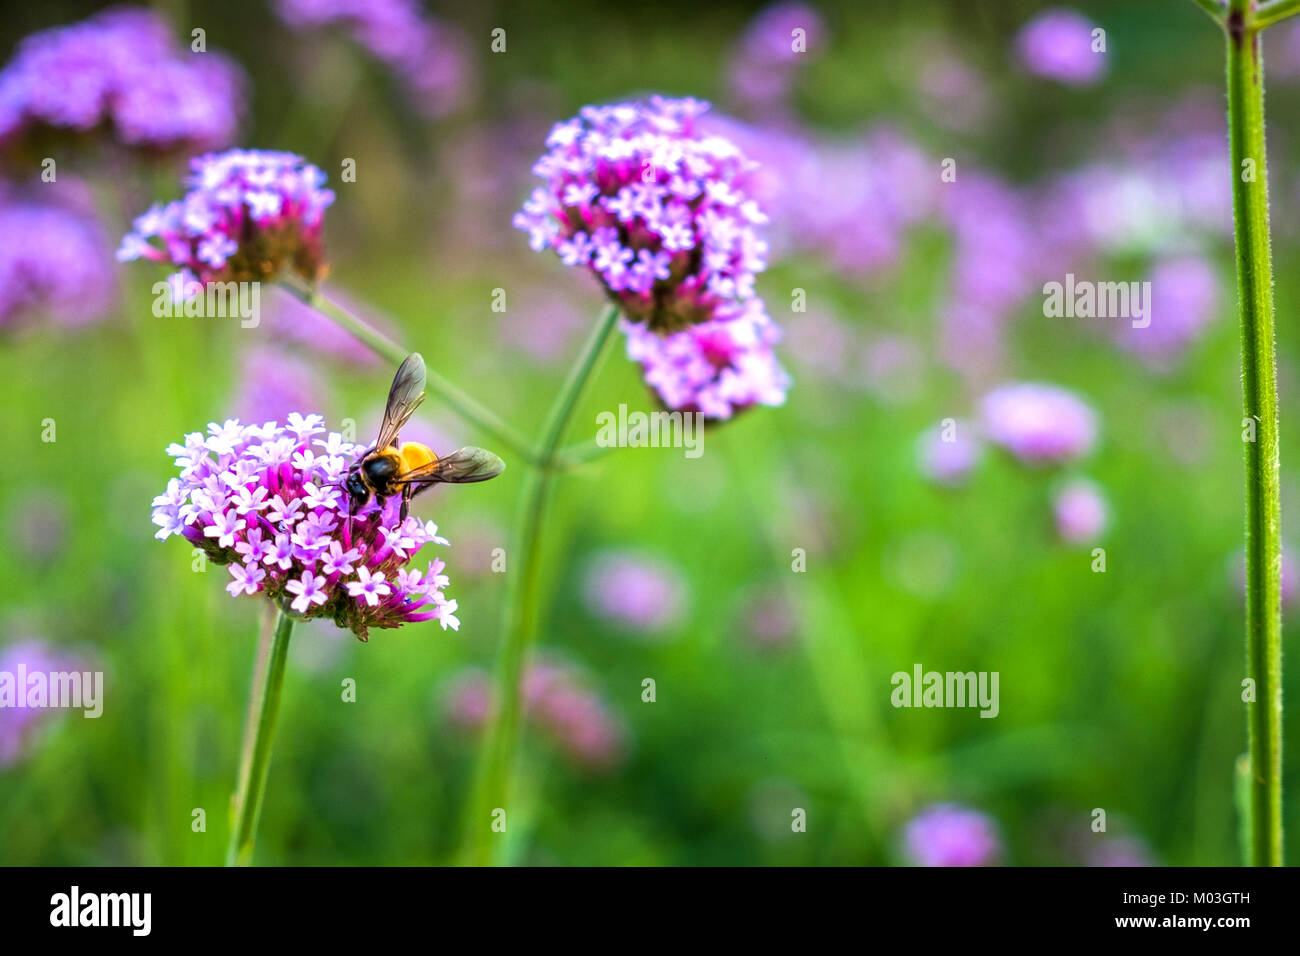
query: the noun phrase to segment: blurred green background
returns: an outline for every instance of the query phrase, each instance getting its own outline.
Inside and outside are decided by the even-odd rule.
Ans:
[[[609,766],[587,767],[532,723],[520,768],[528,803],[511,821],[512,859],[525,864],[850,864],[903,862],[901,827],[927,803],[962,802],[994,819],[1010,864],[1088,862],[1090,840],[1129,838],[1156,864],[1234,864],[1238,859],[1232,765],[1244,748],[1242,606],[1234,571],[1243,531],[1239,373],[1230,230],[1200,228],[1195,249],[1212,263],[1220,288],[1209,323],[1172,368],[1148,368],[1086,321],[1044,319],[1034,282],[1010,310],[997,364],[967,375],[944,358],[941,315],[954,287],[955,239],[937,212],[901,227],[891,262],[841,269],[817,245],[792,242],[757,283],[786,339],[778,351],[796,381],[783,408],[756,408],[709,432],[698,461],[673,450],[620,449],[562,480],[546,530],[541,651],[573,668],[621,731],[622,748]],[[152,268],[117,266],[119,306],[107,320],[73,331],[39,319],[5,332],[0,361],[5,387],[0,642],[35,637],[82,654],[106,671],[105,716],[53,715],[0,774],[0,864],[220,864],[261,605],[226,595],[221,569],[195,574],[183,544],[154,542],[148,504],[174,473],[165,446],[235,412],[250,348],[270,347],[306,368],[332,428],[352,417],[362,440],[375,426],[392,370],[273,341],[271,327],[151,316]],[[183,38],[195,24],[249,73],[248,110],[238,145],[295,150],[325,170],[339,196],[326,217],[331,285],[525,433],[533,435],[601,301],[589,283],[510,227],[548,128],[585,105],[656,92],[699,96],[759,126],[770,113],[745,107],[728,83],[728,65],[757,9],[743,4],[434,4],[428,12],[467,37],[467,96],[455,112],[431,119],[413,108],[390,70],[341,33],[298,35],[261,2],[160,4]],[[478,739],[448,714],[460,674],[493,666],[505,576],[491,571],[491,548],[507,546],[524,464],[510,459],[502,480],[431,494],[416,511],[439,523],[462,626],[457,634],[428,623],[373,633],[369,644],[315,625],[295,635],[257,857],[267,864],[431,864],[453,860]],[[1097,156],[1129,156],[1117,142],[1189,95],[1222,105],[1222,38],[1190,1],[1078,4],[1108,34],[1107,75],[1084,89],[1053,83],[1019,68],[1013,39],[1041,3],[816,3],[824,28],[784,107],[806,136],[849,143],[885,126],[908,138],[936,171],[943,156],[1035,197]],[[1026,469],[990,447],[963,488],[937,488],[917,467],[917,437],[945,417],[970,418],[989,384],[1042,379],[1074,389],[1098,411],[1102,439],[1080,471],[1103,487],[1110,504],[1105,573],[1093,573],[1090,549],[1060,543],[1051,522],[1055,473]],[[1283,428],[1284,508],[1294,502],[1292,399],[1295,394],[1299,88],[1282,73],[1268,87]],[[603,617],[587,593],[592,564],[612,552],[645,557],[676,582],[681,606],[649,634]],[[90,152],[59,157],[90,184],[112,242],[148,201],[180,195],[179,167],[158,162],[115,176]],[[890,707],[891,673],[925,668],[1000,672],[1000,715]],[[613,349],[585,399],[570,440],[591,437],[599,410],[652,407],[636,367]],[[1193,227],[1156,216],[1156,241],[1104,249],[1099,274],[1135,279]],[[84,18],[97,6],[54,2],[5,11],[4,56],[27,33]],[[981,109],[928,95],[924,71],[938,51],[961,62],[983,94]],[[794,287],[852,344],[847,375],[826,372],[838,349],[789,308]],[[487,442],[430,400],[417,419],[450,443]],[[1071,209],[1046,209],[1026,229],[1079,227]],[[1109,814],[1108,835],[1087,832],[1096,807]],[[807,809],[807,833],[791,833],[791,807]],[[507,29],[507,53],[491,53],[489,32]],[[357,182],[338,182],[343,159],[356,159]],[[191,831],[192,809],[206,809],[207,832]],[[807,572],[791,571],[793,548],[807,551]],[[657,701],[641,701],[643,678],[657,681]],[[45,418],[57,421],[57,442],[41,442]],[[356,703],[341,700],[343,679],[356,679]],[[495,288],[507,290],[507,312],[491,310]],[[816,183],[804,183],[801,202],[817,203]]]

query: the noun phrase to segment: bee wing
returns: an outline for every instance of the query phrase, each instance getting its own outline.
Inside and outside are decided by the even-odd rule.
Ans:
[[[401,364],[394,378],[388,397],[375,449],[381,451],[393,444],[400,430],[406,423],[424,398],[426,379],[426,365],[419,352],[410,354]]]
[[[436,483],[471,483],[484,481],[496,477],[504,471],[505,464],[500,457],[481,448],[468,446],[439,459],[411,470],[395,479],[395,485],[413,485],[412,496]]]

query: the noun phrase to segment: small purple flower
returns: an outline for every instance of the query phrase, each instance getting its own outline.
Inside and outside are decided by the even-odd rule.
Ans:
[[[1154,865],[1150,850],[1141,839],[1131,836],[1106,837],[1088,850],[1085,865],[1092,867],[1149,867]]]
[[[644,378],[667,408],[676,411],[701,413],[710,420],[728,420],[736,413],[755,404],[782,406],[791,380],[777,359],[771,346],[780,338],[780,329],[769,319],[759,300],[751,300],[736,315],[696,324],[663,337],[645,326],[624,322],[628,357],[642,365]]]
[[[286,424],[244,425],[235,420],[209,425],[208,434],[194,433],[169,448],[180,473],[152,503],[160,540],[177,534],[206,552],[211,562],[229,567],[231,595],[264,594],[282,608],[303,617],[329,619],[365,640],[371,627],[387,628],[434,619],[444,628],[457,628],[456,603],[443,595],[448,582],[443,561],[435,558],[423,569],[407,567],[426,545],[446,543],[433,523],[412,518],[398,522],[399,502],[391,501],[382,509],[373,501],[349,521],[347,496],[324,493],[343,482],[348,466],[364,449],[324,430],[321,416],[294,414]]]
[[[1063,542],[1073,545],[1085,545],[1097,540],[1104,531],[1108,522],[1108,508],[1105,497],[1093,482],[1082,479],[1075,479],[1063,487],[1054,497],[1053,510],[1056,528]]]
[[[62,326],[75,327],[104,319],[111,311],[116,297],[116,282],[109,259],[109,241],[91,213],[67,204],[25,200],[0,188],[0,330],[24,317],[43,313]]]
[[[1142,328],[1134,327],[1131,322],[1123,324],[1118,332],[1121,346],[1142,358],[1149,366],[1162,370],[1177,361],[1214,317],[1219,297],[1219,281],[1212,263],[1201,257],[1184,257],[1160,262],[1150,274],[1150,300],[1147,304],[1149,324]]]
[[[472,77],[467,52],[468,40],[454,28],[424,13],[415,0],[277,0],[275,7],[278,17],[292,29],[304,31],[337,27],[345,31],[374,57],[392,69],[407,87],[417,108],[431,117],[441,117],[459,108],[470,95]]]
[[[1055,8],[1041,12],[1022,28],[1016,39],[1016,48],[1022,63],[1032,73],[1067,85],[1080,86],[1096,82],[1106,71],[1106,53],[1093,50],[1094,24],[1078,13],[1069,9]]]
[[[0,671],[14,676],[15,693],[24,695],[25,702],[28,686],[17,686],[18,674],[25,673],[29,676],[36,673],[48,674],[84,670],[84,663],[72,654],[37,639],[27,639],[0,647]],[[41,726],[47,723],[59,710],[47,707],[5,706],[0,708],[0,768],[15,763],[28,752]]]
[[[285,584],[285,590],[297,596],[291,603],[291,607],[301,614],[306,614],[312,604],[320,605],[326,602],[328,595],[324,587],[326,580],[324,575],[312,575],[311,571],[304,571],[300,579],[290,579]]]
[[[684,612],[687,601],[687,588],[682,576],[674,567],[656,559],[631,551],[611,551],[596,555],[590,562],[583,584],[583,595],[588,608],[594,614],[621,627],[645,634],[651,634],[668,630],[675,626]]]
[[[979,460],[981,452],[981,443],[974,433],[974,426],[968,422],[954,420],[927,431],[921,436],[918,449],[921,469],[928,479],[938,484],[951,487],[964,483]]]
[[[1004,448],[1026,464],[1058,464],[1076,459],[1086,454],[1094,444],[1098,428],[1095,412],[1075,394],[1058,386],[1036,383],[1021,383],[1002,386],[987,394],[981,403],[981,422],[986,438]]]
[[[599,695],[590,689],[584,676],[578,668],[558,662],[541,660],[530,665],[520,679],[520,689],[527,718],[547,734],[573,763],[587,771],[598,772],[609,770],[620,760],[627,748],[627,731]],[[444,696],[445,711],[452,722],[467,731],[476,732],[484,727],[494,711],[496,704],[490,679],[482,670],[470,669],[453,679]]]
[[[171,26],[153,11],[122,7],[107,10],[83,22],[36,33],[25,38],[0,76],[0,146],[6,146],[37,126],[85,133],[105,126],[120,143],[143,150],[191,152],[219,148],[233,140],[243,108],[245,79],[241,70],[218,51],[194,52],[173,42]]]
[[[321,233],[324,211],[334,200],[333,192],[324,188],[325,174],[295,154],[269,151],[233,150],[196,157],[190,161],[189,191],[183,199],[153,208],[135,220],[134,230],[126,235],[118,251],[119,262],[143,258],[176,266],[181,270],[171,277],[178,298],[188,298],[202,283],[269,281],[288,269],[312,282],[325,272]],[[224,250],[215,265],[212,248]]]
[[[729,86],[736,97],[753,106],[773,106],[785,99],[789,93],[795,70],[801,59],[811,55],[821,45],[824,29],[822,18],[812,7],[800,2],[778,2],[762,10],[748,26],[741,37],[729,68]]]
[[[992,865],[998,862],[1003,851],[996,824],[990,817],[978,811],[955,804],[936,804],[928,807],[907,823],[904,832],[904,849],[911,865],[931,867],[971,867]]]

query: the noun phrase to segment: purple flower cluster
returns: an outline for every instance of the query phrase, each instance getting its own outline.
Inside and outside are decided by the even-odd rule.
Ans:
[[[1085,479],[1074,479],[1059,490],[1053,499],[1053,509],[1056,527],[1060,537],[1065,544],[1082,545],[1092,543],[1103,533],[1108,522],[1108,508],[1106,499],[1097,485]]]
[[[0,648],[0,671],[15,674],[22,672],[48,674],[83,670],[83,662],[70,654],[36,639],[26,639]],[[54,709],[6,706],[0,709],[0,768],[14,763],[28,752],[39,727],[60,712]],[[27,687],[20,687],[18,693],[26,695]]]
[[[1092,448],[1097,434],[1096,414],[1082,399],[1068,390],[1057,386],[1037,383],[1017,383],[999,387],[986,395],[981,403],[981,418],[984,434],[991,441],[1004,448],[1026,464],[1058,464],[1080,458]]]
[[[759,13],[742,34],[730,65],[729,84],[733,93],[738,99],[755,106],[770,106],[779,104],[788,97],[798,62],[820,46],[824,32],[824,24],[819,14],[808,5],[798,2],[779,2],[766,8]]]
[[[116,284],[110,260],[108,240],[93,215],[71,206],[0,196],[0,329],[12,324],[22,316],[39,312],[66,326],[78,326],[105,318],[114,305]]]
[[[770,349],[779,334],[754,292],[755,275],[766,267],[767,244],[755,230],[767,220],[750,188],[756,166],[728,138],[701,130],[698,120],[710,107],[699,100],[655,97],[649,101],[585,107],[577,118],[555,125],[547,140],[548,151],[532,169],[548,185],[536,188],[513,221],[528,233],[534,250],[552,248],[566,265],[588,269],[628,319],[629,355],[645,367],[648,380],[668,407],[722,419],[753,403],[780,404],[789,383]]]
[[[444,561],[435,558],[424,570],[407,567],[426,543],[446,545],[435,524],[411,516],[398,520],[399,501],[392,499],[382,509],[373,500],[349,521],[347,496],[342,487],[348,468],[364,448],[325,430],[321,416],[293,414],[285,424],[242,425],[236,420],[209,424],[208,433],[193,433],[168,449],[181,473],[153,503],[153,522],[159,526],[158,540],[177,534],[204,551],[212,562],[229,567],[231,595],[263,593],[285,611],[306,618],[328,618],[365,640],[371,627],[389,628],[431,619],[457,630],[456,601],[445,598]]]
[[[244,100],[244,75],[233,62],[216,52],[193,53],[174,44],[168,23],[148,9],[113,8],[78,24],[39,32],[24,39],[0,76],[0,145],[6,145],[38,126],[85,132],[106,126],[120,143],[144,149],[197,151],[218,148],[230,142],[236,132]]]
[[[660,336],[646,326],[625,321],[628,357],[641,364],[646,383],[653,387],[664,404],[673,410],[702,413],[707,419],[727,420],[736,412],[755,404],[782,405],[791,380],[771,350],[781,334],[758,300],[750,300],[736,310],[735,317],[722,317],[695,324],[675,333]]]
[[[634,551],[616,550],[599,554],[592,559],[585,574],[583,596],[588,609],[599,617],[626,629],[646,634],[665,631],[678,623],[685,609],[688,595],[686,585],[677,569],[661,561]]]
[[[942,425],[926,431],[920,438],[918,452],[922,471],[928,479],[942,486],[953,487],[963,484],[979,461],[982,451],[982,443],[974,433],[974,425],[963,421],[955,421],[949,433]]]
[[[287,268],[310,281],[319,278],[325,270],[321,233],[324,211],[334,200],[333,192],[324,188],[325,174],[296,155],[283,152],[232,150],[193,158],[187,184],[189,191],[183,199],[155,206],[134,221],[134,230],[124,237],[116,257],[122,262],[143,258],[181,267],[172,280],[180,299],[202,283],[271,280]]]
[[[670,99],[656,96],[645,102],[585,107],[577,118],[555,125],[547,140],[548,151],[532,169],[548,185],[536,188],[515,219],[515,226],[528,232],[533,250],[552,248],[566,265],[589,268],[628,318],[663,333],[715,318],[721,305],[754,298],[754,276],[766,267],[767,246],[754,229],[768,220],[747,188],[754,166],[729,139],[698,133],[696,120],[710,108],[695,99]]]
[[[1213,265],[1205,259],[1197,256],[1186,256],[1159,262],[1152,271],[1149,280],[1151,284],[1150,323],[1146,328],[1135,328],[1129,323],[1121,326],[1118,338],[1121,346],[1141,358],[1148,366],[1163,370],[1176,363],[1214,317],[1219,297],[1219,281]]]
[[[1088,85],[1097,81],[1106,71],[1106,53],[1093,51],[1093,24],[1080,14],[1072,10],[1059,8],[1047,10],[1037,15],[1022,28],[1016,39],[1016,48],[1022,63],[1031,73],[1065,84],[1075,86]]]
[[[424,13],[414,0],[277,0],[276,11],[281,21],[294,30],[310,30],[334,27],[341,28],[378,60],[393,70],[408,87],[419,109],[426,114],[435,117],[446,115],[460,106],[466,97],[470,70],[465,52],[466,42],[458,32]]]
[[[625,728],[600,697],[586,686],[586,681],[578,669],[561,663],[542,660],[529,666],[521,679],[521,693],[527,718],[548,735],[572,761],[587,770],[599,771],[611,769],[626,752],[627,740]],[[495,707],[493,687],[487,674],[477,669],[458,675],[448,693],[445,706],[450,719],[465,730],[479,731],[486,725]]]
[[[1001,857],[1002,847],[996,824],[990,817],[978,811],[955,804],[937,804],[926,808],[907,824],[904,831],[904,849],[909,860],[913,865],[931,867],[976,867],[996,864]]]

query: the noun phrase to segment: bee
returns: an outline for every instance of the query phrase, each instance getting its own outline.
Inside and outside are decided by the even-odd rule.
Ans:
[[[470,483],[488,480],[502,473],[506,465],[497,455],[477,447],[464,447],[441,458],[420,442],[400,442],[399,433],[425,397],[426,371],[425,363],[420,353],[412,353],[401,363],[391,386],[377,440],[350,466],[344,485],[349,498],[349,519],[374,496],[381,508],[389,497],[401,495],[401,520],[407,517],[410,500],[424,490],[438,483]]]

